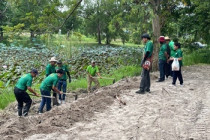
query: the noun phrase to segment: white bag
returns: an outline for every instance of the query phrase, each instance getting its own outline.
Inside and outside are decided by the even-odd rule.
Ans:
[[[172,64],[172,71],[179,71],[180,68],[178,58],[174,58],[174,60]]]

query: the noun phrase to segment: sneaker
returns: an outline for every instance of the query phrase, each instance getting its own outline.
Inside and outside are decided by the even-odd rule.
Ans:
[[[65,100],[64,101],[63,99],[62,104],[65,104]]]
[[[144,94],[146,93],[142,90],[139,90],[134,93],[140,94]]]
[[[164,82],[164,80],[160,80],[160,79],[155,82]]]
[[[149,90],[144,90],[149,93],[150,93],[152,92],[148,89]]]
[[[60,100],[58,100],[58,103],[61,104],[63,102]]]
[[[174,84],[170,84],[169,87],[174,87],[176,85]]]
[[[43,113],[42,111],[38,111],[38,113],[39,115]]]

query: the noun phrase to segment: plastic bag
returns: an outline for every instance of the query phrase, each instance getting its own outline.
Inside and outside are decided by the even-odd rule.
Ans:
[[[179,71],[180,69],[180,67],[179,63],[178,58],[174,58],[174,60],[172,64],[172,71]]]

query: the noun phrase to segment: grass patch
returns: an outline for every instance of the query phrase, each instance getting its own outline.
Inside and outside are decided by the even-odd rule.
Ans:
[[[209,58],[210,54],[210,50],[207,48],[205,49],[200,49],[193,52],[191,54],[183,55],[183,60],[184,66],[194,65],[197,64],[203,63],[204,64],[210,64],[210,60]]]
[[[140,75],[141,71],[141,67],[139,66],[123,66],[121,67],[116,70],[114,70],[111,74],[107,74],[103,75],[102,73],[102,77],[106,77],[113,78],[117,81],[118,81],[123,78],[128,77]],[[87,82],[86,78],[83,78],[79,79],[75,81],[73,81],[70,85],[69,83],[68,90],[72,91],[73,90],[79,89],[83,88],[81,89],[86,89],[87,87]],[[103,86],[111,85],[113,82],[113,80],[101,79],[99,79],[100,85]]]
[[[0,109],[3,109],[9,105],[9,103],[14,102],[16,100],[15,97],[14,93],[13,92],[13,87],[10,87],[6,88],[0,88]]]

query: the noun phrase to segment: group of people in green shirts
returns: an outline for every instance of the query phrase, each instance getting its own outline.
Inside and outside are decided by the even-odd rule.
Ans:
[[[57,105],[65,103],[66,92],[67,86],[67,78],[70,84],[71,82],[71,78],[68,66],[63,64],[62,61],[57,61],[55,57],[53,57],[49,60],[50,62],[46,67],[46,78],[41,82],[40,90],[42,98],[38,112],[43,114],[43,109],[46,103],[46,111],[49,111],[51,108],[51,98],[47,98],[51,95],[51,91],[53,91],[53,105]],[[160,36],[159,39],[160,44],[159,59],[159,65],[160,77],[157,82],[162,82],[166,79],[164,78],[169,76],[173,77],[172,85],[175,85],[178,77],[181,86],[183,84],[183,80],[181,72],[182,60],[182,54],[181,47],[180,43],[176,42],[175,43],[168,37]],[[35,69],[32,69],[30,73],[24,75],[20,78],[15,86],[14,91],[15,96],[18,103],[18,116],[27,116],[31,105],[32,101],[29,95],[26,91],[27,89],[36,96],[40,96],[36,91],[31,88],[33,78],[37,76],[39,72]],[[144,44],[145,44],[143,57],[141,65],[143,67],[142,72],[142,76],[140,84],[140,89],[135,93],[142,94],[146,92],[150,92],[150,72],[153,54],[153,44],[149,35],[144,33],[141,37]],[[98,89],[100,86],[98,78],[102,78],[96,65],[96,62],[93,60],[86,70],[87,74],[88,87],[87,89],[89,94],[91,91],[91,85],[93,81]],[[176,57],[179,61],[180,66],[179,71],[172,71],[171,66],[173,61]],[[59,94],[59,99],[57,102],[57,94]],[[25,103],[25,106],[22,104]]]
[[[158,40],[160,44],[160,49],[158,57],[159,59],[159,65],[160,77],[157,81],[157,82],[161,82],[165,81],[165,77],[168,78],[169,76],[173,77],[172,84],[173,85],[177,84],[176,83],[177,78],[179,79],[180,83],[180,85],[183,85],[183,79],[181,71],[182,61],[182,57],[181,44],[177,42],[175,42],[168,37],[160,36]],[[140,88],[136,93],[140,94],[144,94],[145,92],[149,92],[150,94],[150,69],[147,69],[147,67],[144,67],[145,63],[149,61],[150,61],[149,64],[151,63],[152,65],[153,49],[153,44],[149,35],[147,34],[143,34],[141,37],[144,44],[145,44],[144,48],[144,52],[142,61],[141,65],[143,69],[141,77],[142,76],[140,84]],[[179,62],[179,65],[180,67],[178,71],[172,71],[172,64],[175,58],[177,58]]]
[[[62,61],[57,61],[55,57],[53,57],[49,60],[50,62],[46,67],[46,77],[42,82],[40,86],[40,90],[42,98],[38,112],[39,112],[39,114],[43,113],[43,109],[46,104],[46,111],[49,111],[51,108],[51,98],[49,98],[51,95],[51,91],[53,91],[53,105],[57,105],[65,103],[65,99],[67,86],[67,78],[70,84],[71,82],[71,78],[68,66],[63,64]],[[40,96],[36,91],[31,88],[33,78],[37,76],[38,75],[38,71],[36,69],[32,69],[30,73],[23,75],[17,82],[15,86],[14,91],[15,96],[18,103],[18,116],[27,116],[31,105],[32,101],[29,95],[26,91],[28,90],[36,96],[40,97]],[[101,87],[97,78],[101,78],[98,67],[96,66],[95,61],[92,61],[90,65],[87,68],[88,91],[89,94],[91,91],[91,86],[92,82],[94,82],[97,88]],[[59,94],[59,99],[57,102],[57,94]],[[25,106],[22,105],[25,103]],[[98,77],[95,76],[97,75]]]

